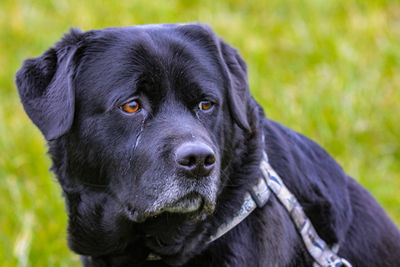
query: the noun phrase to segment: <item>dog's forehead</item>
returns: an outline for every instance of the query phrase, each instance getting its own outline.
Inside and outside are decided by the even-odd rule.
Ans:
[[[96,31],[95,37],[86,40],[81,59],[77,72],[78,94],[91,95],[114,93],[119,90],[122,94],[131,94],[138,82],[144,81],[153,85],[152,90],[161,90],[166,88],[158,88],[153,84],[164,84],[175,89],[184,88],[201,88],[214,90],[222,85],[223,81],[220,72],[217,47],[213,41],[213,35],[205,30],[192,25],[145,25],[140,26],[121,28],[112,28]]]

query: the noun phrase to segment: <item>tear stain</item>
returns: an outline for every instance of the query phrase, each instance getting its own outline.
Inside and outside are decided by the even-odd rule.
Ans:
[[[141,138],[141,135],[144,130],[145,118],[142,122],[141,127],[139,132],[136,136],[136,140],[135,144],[133,148],[133,153],[132,153],[133,155],[137,147],[140,142]]]

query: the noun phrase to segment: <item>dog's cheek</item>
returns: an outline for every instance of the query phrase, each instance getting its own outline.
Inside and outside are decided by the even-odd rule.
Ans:
[[[79,254],[88,255],[97,255],[120,248],[126,245],[124,239],[132,230],[132,226],[128,224],[121,215],[121,206],[114,198],[103,193],[93,192],[85,192],[78,195],[66,195],[67,205],[69,208],[68,243],[71,249]]]
[[[78,119],[72,130],[72,133],[69,138],[68,143],[69,165],[75,168],[70,172],[74,172],[78,169],[85,173],[81,175],[74,175],[88,182],[106,184],[111,182],[110,176],[116,174],[117,178],[127,172],[141,128],[141,118],[134,119],[130,120],[121,116],[120,111],[110,114],[104,114],[90,115],[86,112],[81,111],[78,115]],[[76,166],[81,166],[81,168],[76,168]]]
[[[80,125],[78,130],[80,139],[89,141],[95,147],[111,149],[125,147],[132,149],[136,143],[136,139],[141,131],[141,129],[143,122],[143,116],[139,115],[136,117],[131,118],[124,116],[118,111],[114,111],[106,114],[90,115],[86,115],[83,113]]]

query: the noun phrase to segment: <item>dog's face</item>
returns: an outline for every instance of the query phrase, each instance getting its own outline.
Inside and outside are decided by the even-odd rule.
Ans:
[[[87,184],[105,184],[122,205],[127,216],[134,221],[141,221],[164,212],[210,214],[214,208],[218,189],[221,163],[220,155],[223,112],[223,80],[218,75],[218,66],[209,63],[215,61],[211,56],[200,49],[186,48],[187,44],[175,39],[169,40],[161,34],[155,42],[151,40],[152,35],[142,30],[126,31],[125,35],[111,33],[103,39],[109,43],[104,46],[88,45],[85,52],[91,55],[81,59],[75,80],[76,92],[76,119],[70,139],[71,149],[78,150],[84,161],[82,167],[89,166],[96,174],[87,175]],[[80,163],[75,162],[69,165],[75,167]]]
[[[196,223],[203,221],[213,213],[226,180],[224,173],[229,166],[230,155],[235,145],[232,141],[233,136],[250,130],[246,112],[246,100],[248,96],[245,65],[234,50],[218,38],[206,27],[199,25],[151,25],[147,26],[93,31],[84,33],[73,31],[41,57],[27,60],[17,75],[17,83],[25,110],[49,142],[54,169],[63,188],[68,203],[70,244],[71,248],[80,254],[101,255],[127,246],[137,233],[158,234],[158,242],[176,242],[176,232],[195,228]]]

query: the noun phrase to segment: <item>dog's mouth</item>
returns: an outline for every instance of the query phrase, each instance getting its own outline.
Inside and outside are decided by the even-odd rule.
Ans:
[[[149,211],[139,212],[135,210],[129,210],[128,215],[129,219],[136,222],[141,223],[147,220],[152,220],[156,219],[160,217],[169,216],[182,216],[190,220],[203,220],[214,211],[215,204],[203,197],[198,193],[192,192],[178,199],[155,210]]]
[[[162,209],[161,208],[160,213],[164,212],[175,213],[189,213],[198,211],[203,205],[204,204],[204,200],[202,198],[199,194],[192,193],[187,195],[168,205]]]
[[[177,216],[182,215],[188,219],[195,220],[202,220],[208,215],[212,213],[214,209],[214,205],[201,196],[200,194],[192,192],[175,201],[171,203],[166,205],[160,209],[149,214],[145,217],[154,219],[163,215],[173,215]]]

